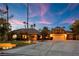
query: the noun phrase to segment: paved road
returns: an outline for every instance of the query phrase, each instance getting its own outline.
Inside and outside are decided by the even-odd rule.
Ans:
[[[39,44],[35,44],[22,47],[14,49],[4,51],[3,50],[4,54],[0,54],[2,57],[2,55],[9,56],[7,55],[14,56],[18,56],[16,55],[21,56],[79,56],[79,41],[72,40],[74,41],[70,40],[65,42],[61,41],[56,41],[56,42],[49,40],[51,41],[39,42],[37,43]]]

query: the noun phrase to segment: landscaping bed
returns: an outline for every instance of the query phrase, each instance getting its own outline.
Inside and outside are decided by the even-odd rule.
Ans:
[[[12,43],[12,47],[14,45],[16,46],[12,48],[9,49],[11,49],[23,46],[27,45],[31,45],[32,43],[33,42],[21,41],[0,41],[1,46],[2,45],[4,45],[4,47],[8,46],[6,47],[11,46]],[[5,50],[1,48],[0,48],[0,50]]]

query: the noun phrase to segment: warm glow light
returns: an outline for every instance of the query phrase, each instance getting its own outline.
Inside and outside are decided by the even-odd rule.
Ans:
[[[45,37],[48,38],[48,36]]]
[[[50,34],[50,37],[53,37],[53,34]]]
[[[13,36],[13,39],[16,39],[17,37],[17,35],[15,33]]]
[[[63,34],[65,35],[66,38],[67,36],[67,34]]]
[[[42,35],[41,34],[40,39],[42,39]]]
[[[49,36],[53,37],[53,40],[66,40],[67,34],[52,34]]]
[[[22,38],[27,39],[27,35],[22,35]]]
[[[34,35],[34,36],[33,40],[37,40],[37,35]]]

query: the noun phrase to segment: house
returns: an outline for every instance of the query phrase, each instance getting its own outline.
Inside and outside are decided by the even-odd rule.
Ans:
[[[40,35],[39,31],[33,28],[28,28],[30,29],[21,28],[23,29],[14,30],[10,32],[8,37],[10,38],[8,39],[12,39],[13,41],[13,39],[20,40],[37,40],[38,38],[39,33]]]
[[[32,41],[40,39],[41,41],[41,39],[44,40],[41,35],[39,31],[33,28],[28,28],[30,29],[21,28],[23,29],[12,30],[14,31],[9,32],[9,33],[8,37],[10,41],[11,39],[14,40],[32,40]],[[55,27],[57,28],[53,28],[46,37],[46,39],[57,40],[73,40],[73,33],[70,31],[63,30],[65,29],[62,27]]]
[[[63,28],[59,27],[55,27],[57,28],[52,29],[50,33],[50,37],[54,40],[66,40],[67,36],[66,32]]]
[[[63,30],[65,29],[62,27],[57,27],[53,29],[52,29],[50,33],[50,38],[53,40],[73,40],[73,33],[70,31]]]
[[[67,40],[73,40],[74,38],[73,32],[71,31],[66,31],[67,33]]]

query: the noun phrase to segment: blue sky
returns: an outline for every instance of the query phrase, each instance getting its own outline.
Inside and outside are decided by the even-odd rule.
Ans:
[[[65,3],[56,3],[58,4],[54,3],[50,4],[51,3],[43,4],[40,3],[39,5],[38,3],[35,4],[31,3],[33,4],[28,4],[29,8],[29,24],[31,25],[32,24],[36,24],[36,28],[39,29],[44,27],[45,26],[46,26],[50,29],[58,26],[63,27],[64,26],[66,30],[69,30],[70,25],[74,22],[74,21],[79,19],[79,4],[75,3],[77,4]],[[24,26],[23,22],[28,22],[26,21],[27,19],[27,4],[23,4],[20,3],[16,4],[8,4],[9,10],[9,15],[14,15],[14,17],[10,19],[9,18],[9,22],[10,22],[12,26],[12,30],[21,29],[19,28],[24,28]],[[5,9],[5,5],[4,4],[0,4],[0,9],[3,8],[1,9]]]

